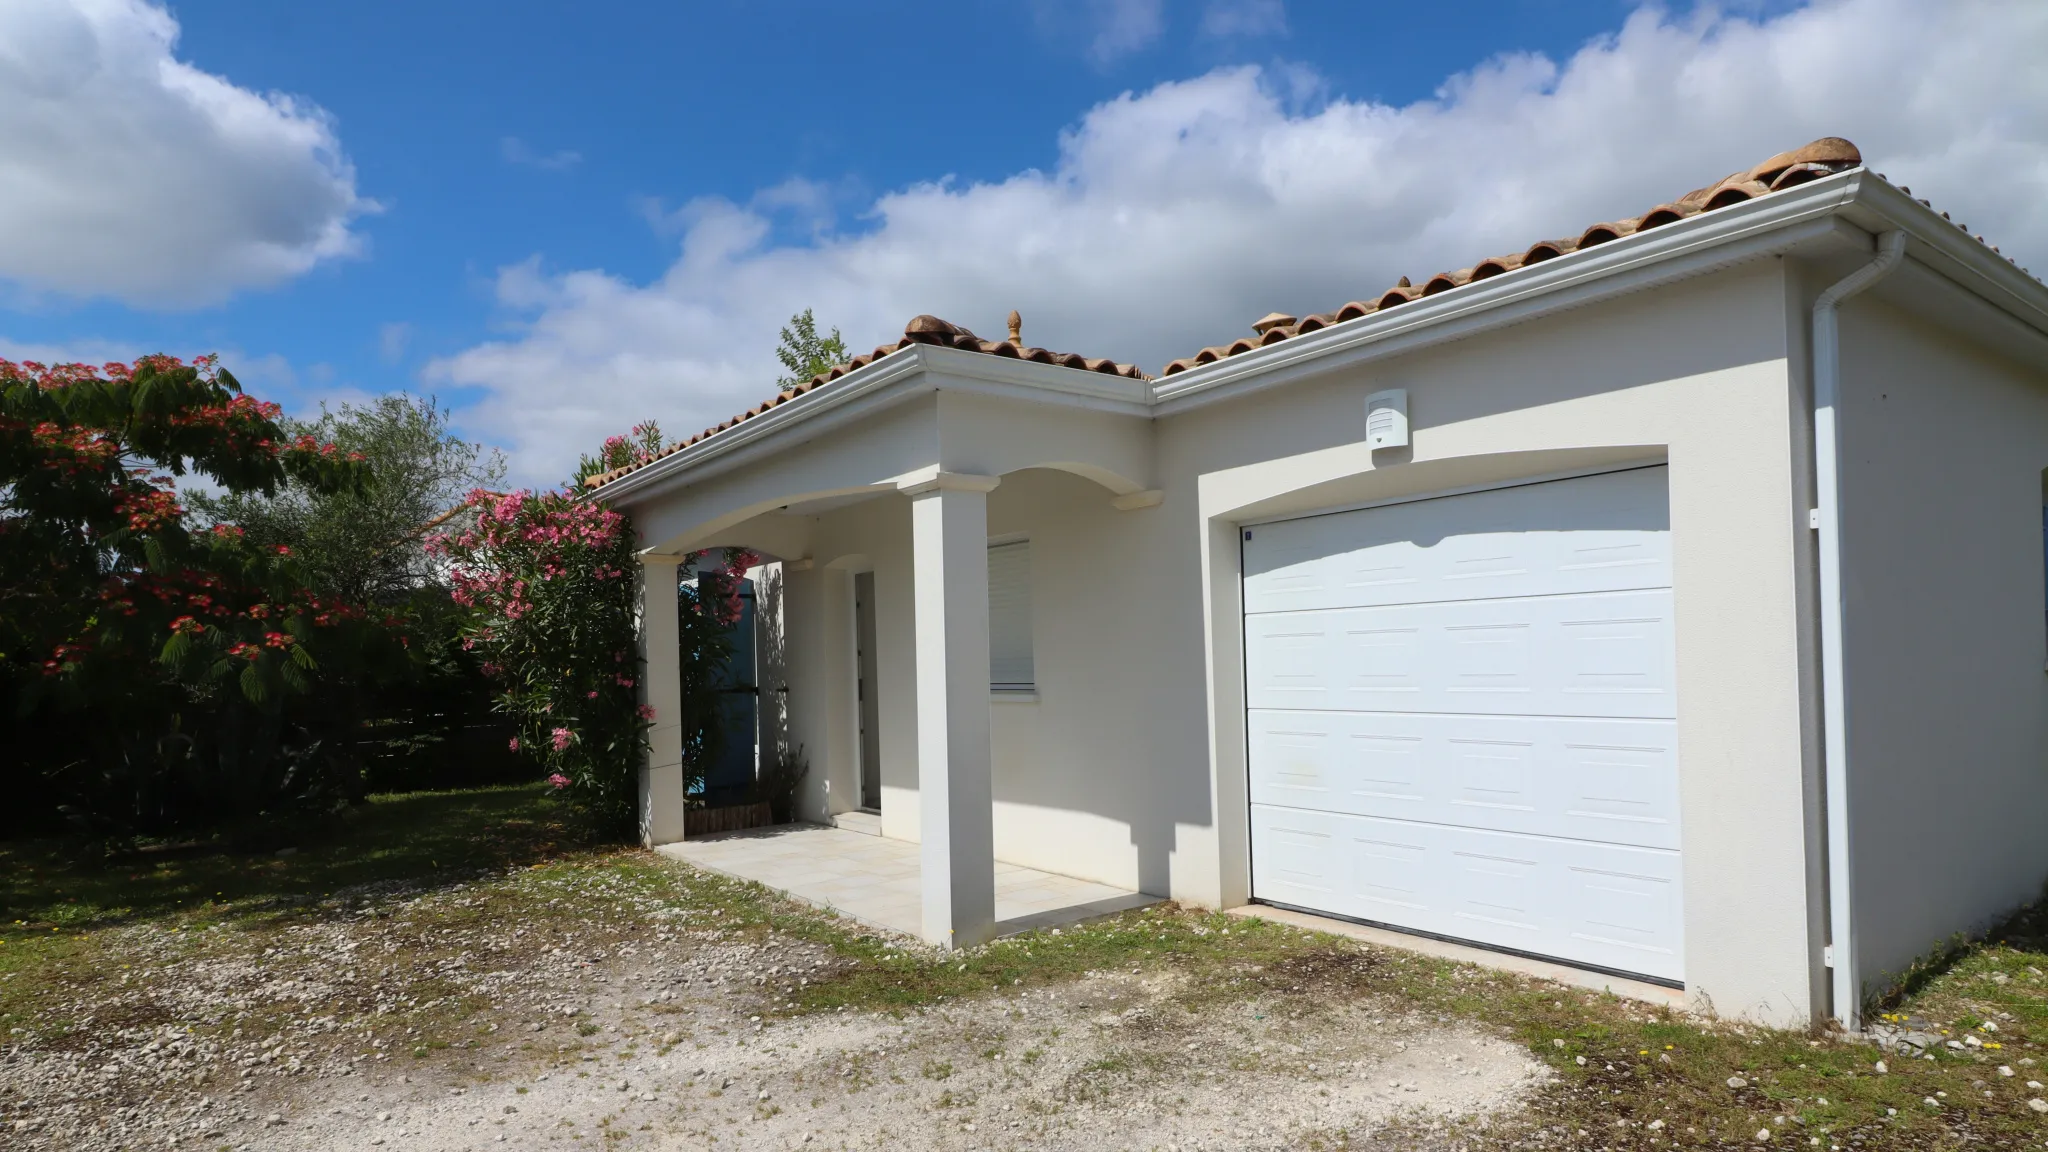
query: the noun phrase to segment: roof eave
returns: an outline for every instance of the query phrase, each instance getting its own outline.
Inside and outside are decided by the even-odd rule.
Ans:
[[[1856,196],[1868,173],[1859,168],[1753,201],[1698,215],[1232,356],[1153,382],[1162,417],[1359,362],[1436,343],[1586,303],[1596,298],[1639,290],[1648,283],[1681,278],[1821,236],[1836,226],[1831,218]]]
[[[1909,235],[1908,258],[1931,268],[1979,298],[2044,336],[2048,336],[2048,286],[1933,208],[1883,179],[1870,179],[1858,186],[1853,202],[1845,207],[1843,216],[1867,232],[1876,233],[1897,228]]]
[[[807,392],[760,415],[745,420],[581,494],[580,499],[601,499],[614,504],[628,503],[659,488],[667,488],[706,461],[723,456],[868,395],[904,381],[925,369],[926,346],[913,344]]]
[[[860,419],[882,406],[926,392],[954,390],[981,392],[1034,403],[1052,403],[1149,419],[1152,405],[1150,381],[932,345],[914,344],[901,349],[582,494],[582,498],[625,505],[704,476],[706,471],[752,447],[768,448],[772,442],[800,429],[806,437],[826,430],[834,414]]]
[[[1162,417],[1379,358],[1710,271],[1756,256],[1785,252],[1836,231],[1860,238],[1895,227],[1908,232],[1909,255],[2033,330],[2048,337],[2048,286],[1889,182],[1861,167],[1754,200],[1709,212],[1216,361],[1153,382]]]
[[[1692,276],[1834,236],[1849,238],[1899,227],[1913,240],[1908,254],[2039,334],[2048,335],[2048,287],[1936,212],[1861,166],[1741,204],[1724,207],[1258,348],[1158,380],[1138,380],[924,344],[910,345],[583,494],[623,504],[694,479],[709,463],[802,426],[814,434],[828,414],[896,387],[906,396],[951,386],[1148,417],[1167,416],[1384,357]],[[933,373],[922,387],[903,387],[920,373]]]

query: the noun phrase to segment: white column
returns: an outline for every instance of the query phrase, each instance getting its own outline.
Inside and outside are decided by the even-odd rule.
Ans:
[[[641,695],[654,712],[648,750],[639,778],[639,826],[642,843],[647,846],[684,840],[686,799],[683,776],[680,719],[681,674],[679,652],[678,583],[681,556],[641,553],[640,655],[642,659]]]
[[[928,942],[948,947],[973,946],[993,936],[994,915],[986,495],[998,483],[994,477],[940,473],[902,487],[912,500],[914,611],[923,916],[923,935]]]

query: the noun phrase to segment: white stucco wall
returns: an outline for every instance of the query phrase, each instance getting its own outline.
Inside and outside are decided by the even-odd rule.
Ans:
[[[1133,566],[1124,558],[1157,554],[1158,510],[1116,511],[1102,486],[1062,472],[1034,469],[1010,474],[990,497],[990,531],[997,535],[1024,534],[1031,544],[1036,702],[995,705],[995,833],[998,858],[1134,889],[1167,895],[1174,812],[1201,782],[1166,778],[1149,718],[1160,659],[1148,599],[1155,570],[1148,564]]]
[[[1348,366],[1288,367],[1286,384],[1198,407],[1173,401],[1148,420],[1144,387],[948,349],[906,350],[832,394],[772,413],[706,445],[670,487],[623,493],[647,547],[665,552],[742,542],[790,563],[766,577],[779,610],[788,735],[812,760],[804,810],[820,818],[858,800],[851,591],[854,572],[875,574],[884,834],[919,838],[910,505],[895,489],[930,470],[1002,476],[988,500],[989,532],[1032,540],[1036,701],[991,703],[995,854],[1003,859],[1211,906],[1249,897],[1238,553],[1240,524],[1366,502],[1627,463],[1666,462],[1673,540],[1687,987],[1698,1002],[1724,1014],[1795,1026],[1826,1013],[1824,848],[1806,330],[1812,293],[1863,257],[1862,233],[1838,222],[1800,250],[1828,267],[1759,254],[1692,278],[1428,345],[1425,328],[1403,352],[1400,312]],[[1969,313],[1953,283],[1911,267],[1843,312],[1845,521],[1856,912],[1861,977],[1874,983],[1950,932],[1974,928],[2035,893],[2048,868],[2048,629],[2037,494],[2048,501],[2048,350],[2006,321],[1982,320],[1969,336],[1923,319]],[[1390,386],[1409,390],[1414,447],[1375,455],[1363,447],[1364,395]],[[1219,367],[1221,374],[1295,355],[1293,341]],[[1157,507],[1119,513],[1111,496],[1163,491]]]
[[[1696,1000],[1725,1014],[1803,1024],[1820,1005],[1810,870],[1819,829],[1801,709],[1801,600],[1796,565],[1804,523],[1806,477],[1795,469],[1794,441],[1805,432],[1789,387],[1785,274],[1777,261],[1765,260],[1589,309],[1570,312],[1162,421],[1159,451],[1171,541],[1154,578],[1154,592],[1174,604],[1173,623],[1159,643],[1162,692],[1152,727],[1168,762],[1204,761],[1212,818],[1184,823],[1176,840],[1175,893],[1212,903],[1245,898],[1246,852],[1237,523],[1622,459],[1668,459],[1673,537],[1687,987]],[[1364,395],[1389,386],[1409,389],[1414,448],[1374,454],[1363,447]]]
[[[809,814],[815,820],[858,807],[858,731],[854,692],[853,574],[868,571],[874,576],[877,649],[878,703],[883,835],[909,840],[918,839],[916,700],[909,502],[901,496],[888,494],[807,519],[812,568],[792,578],[791,601],[800,597],[812,644],[796,657],[800,682],[792,686],[790,706],[813,769]],[[791,623],[792,636],[800,634],[800,625]]]
[[[1116,512],[1108,490],[1091,480],[1047,468],[1010,472],[988,500],[992,536],[1025,536],[1031,544],[1036,699],[992,701],[995,847],[1001,860],[1128,888],[1165,893],[1174,785],[1155,778],[1152,734],[1141,724],[1157,659],[1147,637],[1146,586],[1128,557],[1147,550],[1148,512]],[[884,835],[918,840],[915,667],[911,655],[911,543],[907,500],[891,494],[808,518],[813,568],[789,576],[785,599],[790,643],[792,738],[803,744],[813,767],[805,810],[815,819],[856,806],[857,780],[851,693],[851,572],[875,573],[883,786],[881,811]],[[1180,784],[1182,795],[1201,791],[1198,780]]]
[[[1031,539],[1038,700],[991,704],[997,858],[1216,907],[1244,902],[1248,889],[1238,525],[1351,504],[1626,463],[1666,462],[1673,534],[1687,987],[1698,1002],[1721,1013],[1796,1026],[1826,1012],[1820,768],[1815,695],[1809,425],[1803,324],[1814,275],[1767,256],[1676,284],[1357,364],[1141,424],[1108,412],[1073,413],[994,395],[930,394],[736,468],[648,510],[646,532],[679,534],[728,504],[751,510],[692,543],[750,543],[789,561],[781,587],[790,734],[812,760],[805,810],[816,818],[854,806],[858,794],[852,680],[851,574],[872,570],[876,585],[884,835],[919,838],[909,503],[893,491],[803,515],[770,510],[786,499],[876,489],[917,466],[1002,475],[988,502],[989,533]],[[2032,833],[2048,793],[2048,680],[2038,510],[2048,411],[2020,370],[1966,354],[1960,343],[1886,313],[1873,297],[1845,312],[1843,348],[1850,389],[1850,575],[1861,937],[1867,963],[1884,968],[2026,896],[2048,867],[2048,841]],[[1364,395],[1390,386],[1409,390],[1414,447],[1375,454],[1363,447]],[[1158,507],[1117,512],[1112,494],[1146,486],[1164,491]],[[1940,782],[1967,769],[1986,786],[1968,797]],[[1948,851],[1897,850],[1946,839]],[[1957,830],[1984,829],[1964,850]],[[1917,911],[1886,918],[1894,900]]]
[[[2048,460],[2048,375],[2012,361],[1999,359],[1873,295],[1852,300],[1842,315],[1845,623],[1855,900],[1860,979],[1873,988],[1952,932],[1973,930],[2039,892],[2048,869],[2048,637],[2044,630],[2042,483]]]
[[[1668,461],[1674,543],[1687,985],[1696,998],[1723,1013],[1800,1024],[1819,1010],[1816,775],[1802,699],[1806,651],[1804,408],[1790,386],[1788,276],[1769,258],[1689,281],[1157,419],[1142,452],[1119,440],[1121,478],[1164,490],[1159,507],[1119,513],[1104,483],[1041,467],[1007,472],[988,500],[990,534],[1032,540],[1037,702],[992,704],[996,855],[1001,859],[1217,907],[1243,902],[1248,885],[1237,524],[1352,503],[1626,462]],[[814,765],[808,810],[819,816],[854,804],[850,572],[873,570],[877,587],[884,834],[918,838],[908,501],[891,493],[802,517],[771,511],[728,535],[806,552],[811,566],[786,574],[790,730]],[[998,471],[1032,455],[1031,440],[1058,441],[1058,426],[1004,419],[999,400],[940,396],[936,409],[916,405],[876,416],[874,464],[832,472],[817,461],[867,459],[845,443],[806,445],[800,492],[833,489],[912,463],[924,421],[938,415],[946,467]],[[1363,395],[1391,385],[1409,389],[1414,448],[1375,455],[1363,447]],[[773,497],[772,463],[765,460],[721,483]],[[1088,427],[1114,439],[1115,429],[1090,416]]]

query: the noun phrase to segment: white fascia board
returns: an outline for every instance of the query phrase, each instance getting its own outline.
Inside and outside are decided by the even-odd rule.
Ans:
[[[1897,188],[1859,168],[1738,205],[1722,208],[1211,363],[1159,380],[1145,381],[932,345],[912,345],[597,489],[608,502],[628,503],[783,449],[798,426],[806,439],[924,392],[958,390],[1149,418],[1162,417],[1606,299],[1689,278],[1768,255],[1830,242],[1845,250],[1868,248],[1868,233],[1902,228],[1914,241],[1908,256],[2038,333],[2048,334],[2048,288]]]
[[[1928,207],[1882,179],[1865,181],[1843,216],[1868,232],[1879,233],[1896,229],[1905,231],[1910,239],[1907,258],[1952,281],[1973,295],[2039,333],[2048,334],[2048,286]]]
[[[703,479],[763,454],[759,451],[745,453],[742,459],[732,458],[749,446],[773,452],[792,426],[802,425],[805,436],[812,436],[932,389],[929,382],[917,379],[925,373],[925,346],[913,345],[888,355],[842,377],[642,467],[587,494],[618,505],[635,502],[680,484]],[[726,467],[709,467],[719,461]]]
[[[1911,257],[2040,334],[2048,335],[2048,287],[1894,186],[1860,168],[1753,201],[1705,213],[1588,249],[1217,361],[1153,382],[1157,416],[1166,416],[1369,361],[1414,350],[1610,297],[1688,278],[1762,256],[1787,252],[1829,237],[1867,252],[1871,234],[1901,228],[1914,239]]]
[[[1403,353],[1606,298],[1680,280],[1834,235],[1839,227],[1832,218],[1854,195],[1860,168],[1767,197],[1705,213],[1392,308],[1220,360],[1154,382],[1158,416],[1166,416],[1386,356]]]
[[[937,390],[970,392],[1033,403],[1048,403],[1147,418],[1152,416],[1151,385],[1147,380],[1026,361],[998,355],[937,346],[922,346],[927,366],[935,376]]]
[[[915,344],[897,351],[624,476],[589,494],[615,504],[631,504],[681,484],[697,482],[786,448],[794,435],[808,439],[924,393],[952,390],[1150,418],[1151,400],[1148,381],[939,346]]]

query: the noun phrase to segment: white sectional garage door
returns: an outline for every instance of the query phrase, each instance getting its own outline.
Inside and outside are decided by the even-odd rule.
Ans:
[[[1242,534],[1254,898],[1669,982],[1682,981],[1680,866],[1670,551],[1665,469],[1659,466],[1257,525]]]

